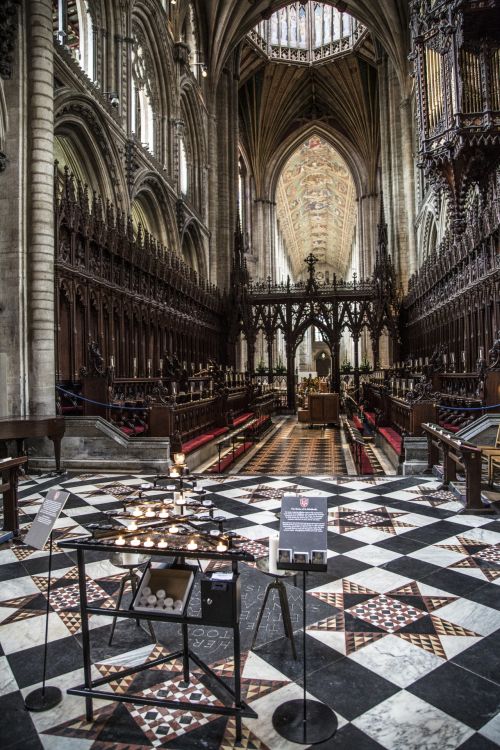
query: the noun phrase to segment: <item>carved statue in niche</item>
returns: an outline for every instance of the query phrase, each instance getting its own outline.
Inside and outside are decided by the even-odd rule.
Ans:
[[[500,370],[500,330],[497,330],[495,340],[491,348],[488,353],[489,363],[488,370]]]
[[[444,371],[444,356],[446,352],[446,349],[444,345],[441,345],[435,349],[429,360],[429,367],[430,373],[438,373]]]
[[[80,373],[82,377],[91,376],[102,376],[106,375],[110,376],[109,370],[105,369],[104,360],[101,354],[98,342],[92,340],[89,342],[87,356],[87,366],[80,369]]]
[[[92,341],[89,343],[88,354],[88,367],[90,374],[96,374],[100,375],[104,374],[104,361],[102,356],[100,352],[99,345],[96,341]]]

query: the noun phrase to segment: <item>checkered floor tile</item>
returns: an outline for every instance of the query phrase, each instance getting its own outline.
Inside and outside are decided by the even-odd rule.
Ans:
[[[500,521],[495,517],[462,515],[455,497],[428,478],[383,477],[368,480],[289,474],[283,476],[255,475],[200,478],[230,528],[247,539],[247,548],[258,558],[267,555],[268,537],[276,530],[283,493],[296,491],[328,498],[328,572],[307,574],[306,640],[309,696],[328,704],[336,713],[340,723],[336,738],[320,746],[326,750],[438,750],[487,750],[500,745]],[[290,750],[299,746],[282,739],[273,728],[272,715],[278,704],[302,696],[302,593],[291,576],[285,580],[298,656],[294,661],[288,639],[284,637],[280,606],[275,592],[269,596],[254,650],[251,646],[255,624],[270,578],[253,565],[241,565],[242,599],[241,630],[243,696],[259,715],[257,720],[244,720],[242,743],[236,746],[234,721],[221,715],[97,701],[93,722],[86,722],[84,700],[64,691],[82,681],[82,653],[75,557],[57,548],[57,540],[84,533],[85,525],[122,506],[122,499],[151,477],[90,475],[32,478],[21,485],[22,522],[27,529],[49,487],[62,485],[71,494],[56,526],[49,622],[48,682],[63,689],[64,702],[50,712],[29,714],[24,708],[23,697],[40,684],[47,591],[48,549],[36,551],[15,543],[0,546],[0,745],[3,750],[115,750],[157,748],[224,750],[240,747],[250,750]],[[113,646],[108,645],[112,618],[96,614],[90,618],[94,676],[109,675],[128,667],[150,661],[179,648],[179,626],[168,622],[155,624],[156,643],[134,620],[118,619]],[[193,664],[189,685],[182,681],[182,664],[178,660],[117,679],[110,683],[111,692],[177,698],[214,706],[224,700],[219,688]],[[219,676],[231,681],[234,672],[231,631],[209,627],[191,627],[190,646]],[[109,609],[116,598],[123,571],[113,566],[107,555],[91,554],[86,569],[89,601]],[[192,615],[200,612],[199,594],[196,589],[189,606]]]

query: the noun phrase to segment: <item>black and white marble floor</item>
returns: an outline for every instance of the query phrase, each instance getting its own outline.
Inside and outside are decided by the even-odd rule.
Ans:
[[[292,476],[237,476],[202,480],[227,520],[227,526],[249,540],[256,556],[266,555],[269,534],[279,526],[276,517],[284,490],[325,495],[330,509],[328,573],[307,575],[307,616],[308,694],[330,705],[339,717],[337,737],[315,748],[355,750],[486,750],[500,746],[500,519],[459,514],[460,506],[450,493],[437,491],[433,479],[391,477],[363,481],[346,478]],[[41,715],[24,711],[23,697],[40,683],[48,552],[4,544],[0,549],[0,747],[4,750],[141,750],[147,748],[226,750],[236,747],[258,750],[290,750],[303,747],[283,740],[273,729],[271,718],[276,707],[288,699],[301,697],[301,592],[286,580],[300,660],[295,662],[283,633],[277,602],[270,603],[254,651],[249,650],[258,609],[270,578],[251,566],[242,565],[243,609],[242,613],[243,687],[246,701],[257,711],[258,719],[244,721],[244,742],[236,746],[233,720],[215,715],[162,710],[96,700],[95,722],[86,723],[83,698],[64,695],[63,704]],[[57,549],[54,558],[54,587],[50,613],[49,682],[65,689],[82,682],[82,659],[75,558]],[[23,484],[21,495],[25,523],[32,521],[45,490],[60,482],[71,494],[57,525],[58,539],[83,533],[82,525],[99,518],[101,511],[120,507],[119,497],[145,478],[89,475],[62,479],[40,478]],[[111,618],[95,615],[91,620],[94,674],[104,674],[178,648],[179,627],[168,623],[157,627],[157,644],[131,620],[119,621],[113,646],[108,646]],[[175,662],[166,669],[155,669],[111,683],[113,691],[134,690],[144,695],[167,694],[215,703],[221,701],[200,672],[193,671],[191,685],[181,683],[180,665]],[[218,672],[230,678],[232,670],[230,630],[192,627],[191,647]],[[87,567],[89,598],[100,606],[112,606],[122,573],[103,555],[95,554]]]

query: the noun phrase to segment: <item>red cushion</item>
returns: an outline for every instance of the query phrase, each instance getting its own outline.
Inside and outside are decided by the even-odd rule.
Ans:
[[[253,413],[246,413],[244,414],[239,416],[233,420],[233,424],[235,428],[236,427],[242,424],[246,421],[248,421],[252,416],[253,418]]]
[[[134,430],[132,428],[125,426],[120,426],[119,428],[124,434],[128,435],[132,435],[134,434]]]
[[[140,425],[135,427],[135,434],[138,435],[143,433],[147,430],[146,429],[143,425]]]
[[[364,414],[369,422],[374,426],[376,425],[376,421],[375,414],[370,412],[366,412],[365,410]]]
[[[369,458],[364,450],[361,456],[361,461],[360,472],[363,474],[373,474],[374,470],[371,463]]]
[[[213,438],[217,437],[220,435],[227,433],[230,429],[227,427],[220,427],[216,429],[211,433],[211,434]]]
[[[394,429],[390,428],[380,428],[379,432],[387,441],[395,451],[399,454],[401,454],[403,441],[401,436]]]
[[[461,428],[461,427],[456,425],[444,422],[445,423],[439,423],[441,427],[450,431],[454,433],[458,432]]]

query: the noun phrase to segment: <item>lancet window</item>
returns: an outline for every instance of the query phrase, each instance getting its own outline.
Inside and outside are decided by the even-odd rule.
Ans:
[[[57,41],[69,49],[72,55],[91,80],[95,79],[94,30],[91,12],[87,0],[53,0],[52,8],[53,30],[54,36]]]

